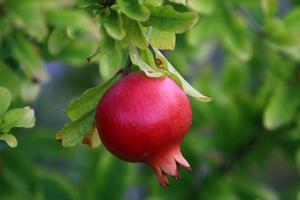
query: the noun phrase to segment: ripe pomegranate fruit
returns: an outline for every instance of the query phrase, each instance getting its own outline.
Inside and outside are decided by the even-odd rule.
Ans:
[[[132,162],[142,162],[150,165],[156,174],[159,181],[162,186],[168,186],[167,174],[177,179],[180,178],[179,164],[189,171],[192,171],[189,164],[182,155],[180,151],[180,143],[190,127],[192,119],[192,113],[190,104],[188,98],[184,92],[174,81],[167,77],[159,78],[149,78],[142,72],[137,72],[128,75],[113,85],[102,97],[97,107],[96,118],[96,125],[102,142],[110,152],[121,159]]]

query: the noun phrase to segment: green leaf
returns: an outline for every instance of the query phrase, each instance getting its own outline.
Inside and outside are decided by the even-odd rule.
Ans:
[[[211,98],[206,96],[205,96],[199,92],[188,83],[176,70],[163,55],[158,49],[152,46],[153,49],[156,55],[156,59],[157,58],[161,60],[165,63],[166,63],[166,69],[171,73],[177,77],[181,82],[181,86],[184,91],[189,95],[196,98],[198,100],[203,102],[207,102],[211,101]]]
[[[248,61],[252,56],[253,52],[252,45],[250,41],[249,37],[247,34],[247,28],[245,23],[236,16],[231,15],[231,13],[224,9],[223,13],[225,22],[224,23],[224,32],[222,32],[222,34],[224,41],[225,46],[240,59],[244,61]]]
[[[117,5],[121,12],[122,12],[127,16],[135,20],[140,21],[147,21],[150,15],[150,11],[143,5],[140,4],[138,0],[133,0],[129,1],[125,0],[118,0],[117,3]]]
[[[99,50],[102,53],[108,54],[112,54],[114,53],[116,48],[115,46],[115,42],[108,34],[105,30],[101,29],[100,32]]]
[[[11,95],[9,91],[10,90],[5,89],[7,88],[1,87],[0,88],[0,116],[9,108],[11,101]]]
[[[77,4],[79,8],[86,8],[95,4],[96,2],[97,4],[97,0],[78,0]]]
[[[51,57],[53,59],[60,60],[58,59],[63,60],[73,64],[77,65],[85,63],[87,58],[92,54],[94,53],[97,48],[98,45],[96,41],[91,37],[80,37],[80,38],[73,40],[72,39],[69,45],[68,45],[64,48],[56,55]]]
[[[9,132],[11,128],[17,127],[30,128],[34,126],[35,125],[35,121],[34,110],[27,106],[28,107],[14,109],[10,110],[3,114],[1,121],[2,121],[1,125],[0,126],[0,130],[3,132]]]
[[[186,4],[186,0],[168,0],[171,2],[185,5]]]
[[[200,13],[206,14],[208,15],[213,13],[215,9],[216,5],[216,4],[215,0],[188,0],[187,3],[188,7],[191,9]]]
[[[279,7],[279,3],[278,0],[262,0],[261,3],[262,8],[264,12],[267,16],[272,16],[276,15],[277,12]]]
[[[48,32],[48,31],[44,17],[43,12],[44,12],[40,3],[36,1],[21,1],[17,3],[15,2],[8,3],[6,7],[9,16],[16,26],[20,27],[27,33],[41,42],[46,36]]]
[[[47,12],[47,19],[49,23],[55,26],[65,27],[63,28],[69,27],[83,31],[86,31],[92,33],[97,39],[98,35],[98,29],[96,25],[92,19],[86,14],[85,13],[73,10],[61,9],[54,9]]]
[[[121,15],[119,15],[116,11],[112,10],[109,16],[105,17],[103,21],[105,30],[106,30],[109,35],[113,38],[117,40],[120,40],[124,38],[125,36],[125,31],[123,27],[123,23]]]
[[[104,80],[108,80],[112,77],[119,71],[122,66],[124,66],[127,58],[128,56],[126,51],[126,53],[119,48],[116,48],[116,49],[113,54],[101,54],[99,58],[99,70],[101,75]]]
[[[185,12],[181,13],[175,10],[172,6],[168,5],[167,6],[157,7],[150,5],[148,5],[149,10],[151,11],[151,15],[148,21],[144,22],[143,21],[143,25],[148,26],[152,26],[160,30],[165,31],[177,33],[182,33],[190,29],[195,26],[195,25],[198,21],[198,15],[194,12]]]
[[[6,133],[4,134],[0,134],[0,140],[2,140],[6,142],[9,146],[13,148],[17,146],[17,139],[12,134],[8,134]]]
[[[49,78],[46,72],[43,68],[40,60],[40,56],[34,44],[28,41],[25,37],[25,36],[19,33],[15,33],[12,37],[9,38],[9,43],[11,47],[11,51],[12,55],[16,58],[19,63],[23,65],[23,69],[26,74],[32,79],[35,79],[39,81],[45,81]]]
[[[286,27],[290,30],[298,34],[299,38],[300,36],[300,6],[299,6],[297,7],[296,7],[286,15],[283,19],[283,21]]]
[[[1,76],[0,81],[0,85],[6,88],[10,91],[12,98],[13,99],[20,95],[20,91],[21,85],[21,81],[17,74],[12,71],[7,65],[1,62],[0,63],[0,72]]]
[[[176,37],[175,33],[163,31],[161,31],[155,28],[151,28],[149,39],[150,39],[150,43],[154,46],[159,49],[167,50],[171,50],[175,49]]]
[[[112,78],[103,84],[99,86],[86,90],[81,97],[72,101],[71,102],[66,112],[67,112],[68,117],[73,121],[78,119],[87,113],[88,113],[96,109],[96,107],[101,97],[110,86],[117,81],[120,77],[120,75],[117,75]]]
[[[270,130],[274,130],[281,126],[290,122],[297,111],[297,107],[299,106],[300,102],[300,97],[299,92],[295,92],[300,90],[300,87],[296,85],[289,85],[282,83],[276,89],[271,99],[264,112],[263,120],[264,124],[265,127]]]
[[[143,49],[145,50],[141,50],[140,56],[143,61],[148,65],[153,68],[157,68],[157,67],[152,54],[150,50],[148,49]]]
[[[148,65],[147,63],[143,61],[143,60],[140,56],[138,52],[138,51],[135,46],[131,44],[129,47],[129,50],[130,58],[133,64],[137,65],[148,77],[160,77],[165,76],[164,74],[157,69]]]
[[[295,38],[292,37],[292,35],[287,28],[282,20],[277,18],[272,18],[265,21],[265,30],[268,37],[267,39],[277,46],[284,48],[288,48],[295,45]]]
[[[66,124],[65,125],[57,134],[56,132],[55,138],[62,141],[62,145],[65,147],[71,147],[76,145],[82,142],[84,138],[85,135],[89,132],[92,127],[94,121],[95,113],[96,112],[90,112],[81,116],[81,117],[74,121],[72,121]]]
[[[63,49],[71,43],[70,39],[68,37],[66,32],[66,28],[62,27],[58,27],[54,28],[49,37],[48,42],[48,49],[51,54],[55,55],[61,52],[62,50]]]
[[[139,23],[135,21],[128,18],[125,18],[125,25],[128,37],[129,37],[131,42],[138,47],[142,49],[146,49],[148,47],[148,43],[144,35],[140,25]]]
[[[150,4],[156,6],[161,6],[164,2],[164,0],[144,0],[143,3],[146,4]]]

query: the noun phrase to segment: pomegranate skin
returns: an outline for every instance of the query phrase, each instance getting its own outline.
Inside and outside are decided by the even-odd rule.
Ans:
[[[167,77],[159,78],[152,78],[148,77],[142,72],[137,72],[128,75],[116,83],[110,88],[106,92],[101,99],[97,107],[96,116],[96,124],[99,135],[104,146],[113,154],[121,159],[132,162],[143,162],[151,166],[155,172],[161,185],[168,186],[167,174],[176,178],[180,177],[178,165],[181,165],[189,171],[191,170],[189,165],[180,152],[180,143],[190,127],[192,119],[192,115],[191,106],[188,98],[182,89],[171,79]]]

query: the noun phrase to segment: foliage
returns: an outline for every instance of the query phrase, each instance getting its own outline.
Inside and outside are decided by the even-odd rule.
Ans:
[[[66,112],[70,120],[56,135],[56,139],[62,140],[63,147],[75,146],[83,141],[96,148],[100,143],[93,122],[94,110],[99,99],[108,87],[122,76],[122,72],[128,72],[128,56],[133,64],[130,70],[142,70],[149,76],[169,76],[182,86],[186,93],[197,98],[191,98],[193,106],[193,125],[181,148],[194,170],[192,174],[185,174],[181,182],[171,183],[172,187],[166,190],[161,189],[148,168],[125,163],[113,157],[101,147],[93,150],[79,144],[76,148],[64,149],[54,141],[50,123],[35,129],[30,129],[33,133],[22,136],[17,149],[11,149],[1,144],[0,159],[0,199],[223,199],[297,199],[300,195],[299,171],[300,167],[300,79],[299,75],[300,49],[300,1],[256,0],[251,1],[241,0],[168,0],[117,1],[105,0],[43,0],[0,0],[0,140],[5,140],[11,147],[16,145],[15,137],[10,134],[13,127],[33,127],[35,119],[33,110],[25,105],[35,101],[41,91],[41,86],[51,78],[44,66],[49,61],[60,60],[78,67],[83,65],[87,59],[93,62],[91,70],[99,63],[99,71],[103,84],[96,86],[92,84],[81,96],[71,102]],[[191,84],[213,98],[209,104],[200,103],[195,99],[209,100],[181,78],[185,76]],[[68,90],[57,87],[57,95],[43,103],[50,109],[54,101]],[[77,81],[82,77],[87,81],[91,76],[81,72],[75,75]],[[72,88],[80,87],[83,82],[73,81]],[[72,82],[71,76],[65,75],[64,80]],[[24,132],[16,129],[13,133]]]

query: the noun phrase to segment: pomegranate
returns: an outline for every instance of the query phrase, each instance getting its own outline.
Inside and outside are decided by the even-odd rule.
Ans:
[[[142,162],[150,165],[156,174],[159,181],[162,186],[168,186],[168,182],[167,175],[173,176],[176,179],[180,178],[179,164],[189,171],[192,171],[189,164],[182,155],[180,151],[180,143],[190,127],[192,119],[192,113],[190,104],[188,98],[182,89],[171,79],[167,77],[155,78],[148,77],[142,72],[136,72],[128,75],[113,85],[102,97],[97,107],[96,118],[96,125],[102,142],[107,149],[113,154],[121,159],[132,162]]]

